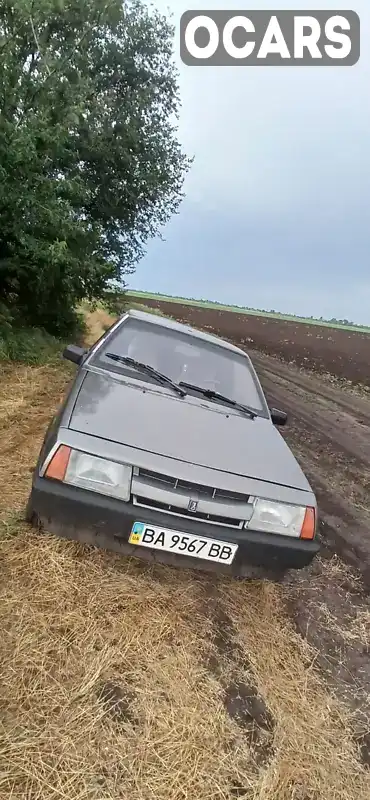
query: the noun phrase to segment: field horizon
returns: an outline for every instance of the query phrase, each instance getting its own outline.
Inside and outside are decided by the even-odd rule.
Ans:
[[[217,309],[221,311],[228,311],[236,313],[269,318],[284,321],[293,321],[313,325],[332,328],[336,328],[366,333],[370,333],[370,325],[359,324],[345,320],[335,319],[328,320],[328,319],[312,317],[304,317],[299,315],[287,314],[273,310],[256,309],[242,306],[223,304],[217,301],[208,300],[177,296],[131,289],[127,289],[126,292],[127,297],[150,299],[161,301],[165,301],[203,308]]]

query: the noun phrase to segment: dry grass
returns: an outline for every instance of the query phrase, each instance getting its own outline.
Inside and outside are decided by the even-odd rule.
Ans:
[[[337,555],[329,559],[317,557],[315,575],[309,574],[297,581],[294,575],[293,584],[296,598],[301,594],[304,599],[305,609],[309,616],[311,612],[315,617],[316,626],[325,631],[330,630],[331,635],[346,644],[355,644],[363,651],[370,650],[370,604],[360,574],[355,572],[353,568],[347,565]],[[363,602],[359,605],[359,595]]]
[[[365,596],[364,604],[360,606],[356,603],[359,594],[363,593],[363,586],[361,576],[355,573],[353,569],[345,564],[336,556],[328,560],[321,560],[319,577],[316,581],[316,585],[320,583],[325,584],[326,588],[333,587],[332,600],[334,591],[336,592],[335,614],[328,603],[327,597],[322,604],[316,604],[321,617],[321,627],[328,629],[346,644],[358,644],[362,650],[370,652],[370,604]],[[341,606],[338,602],[341,597]]]
[[[0,787],[0,798],[131,798],[135,800],[190,797],[205,800],[228,797],[228,786],[235,776],[250,784],[256,770],[247,742],[233,752],[234,726],[223,710],[220,686],[204,669],[202,656],[209,637],[209,623],[200,602],[201,587],[190,575],[174,575],[171,570],[147,568],[43,536],[36,539],[23,528],[15,540],[9,539],[2,547],[3,567],[7,580],[1,600],[0,647],[4,655],[0,679],[3,702],[3,724],[0,739],[4,762]],[[116,694],[116,714],[98,696],[110,694]]]
[[[341,625],[326,604],[320,605],[321,619],[321,624],[332,631],[346,643],[351,644],[359,642],[364,648],[370,651],[370,613],[369,609],[362,608],[355,611],[355,618],[350,620],[348,624],[344,626],[341,620]]]
[[[0,500],[0,514],[9,507],[16,509],[24,502],[25,493],[30,485],[30,470],[35,465],[41,443],[45,430],[63,397],[71,372],[69,366],[61,361],[60,365],[50,366],[21,366],[0,368],[0,483],[1,487]]]
[[[99,307],[86,315],[87,331],[85,338],[86,345],[90,346],[94,344],[100,337],[116,320],[116,318],[100,307]]]
[[[12,510],[25,502],[29,484],[28,468],[34,462],[46,423],[57,406],[69,373],[50,366],[5,371],[1,386],[1,459],[3,536],[1,542],[0,669],[0,800],[175,800],[232,800],[239,795],[251,800],[366,800],[370,795],[369,775],[361,766],[351,738],[350,720],[345,709],[335,701],[315,670],[315,653],[295,632],[287,616],[281,589],[277,586],[219,580],[163,567],[153,567],[36,533],[14,518]],[[260,701],[271,713],[273,726],[262,734],[263,759],[256,749],[254,733],[245,721],[239,727],[224,708],[225,691],[237,681],[256,688]],[[220,639],[220,619],[223,625],[224,645]]]

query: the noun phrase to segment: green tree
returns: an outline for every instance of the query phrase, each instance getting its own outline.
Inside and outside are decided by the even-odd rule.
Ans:
[[[179,107],[177,77],[172,60],[173,28],[164,16],[147,8],[141,0],[123,3],[115,0],[2,0],[0,7],[0,301],[26,324],[38,325],[53,333],[65,333],[74,321],[74,308],[84,298],[100,298],[110,280],[122,280],[124,275],[133,271],[146,243],[176,211],[182,198],[183,179],[190,165],[176,138],[176,123]]]

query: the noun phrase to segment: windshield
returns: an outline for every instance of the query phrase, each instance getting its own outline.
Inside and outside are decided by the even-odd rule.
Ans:
[[[91,359],[91,364],[117,372],[133,375],[141,381],[154,382],[150,375],[139,374],[132,366],[112,361],[106,354],[112,352],[121,356],[127,356],[150,366],[162,373],[178,384],[182,381],[206,389],[218,392],[235,401],[247,405],[261,415],[268,416],[265,400],[248,358],[192,335],[173,330],[136,319],[130,318],[108,336],[102,346]]]

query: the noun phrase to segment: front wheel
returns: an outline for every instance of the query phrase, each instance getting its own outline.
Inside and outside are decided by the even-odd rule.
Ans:
[[[39,523],[37,514],[34,510],[32,503],[32,494],[30,494],[27,503],[24,517],[25,521],[34,527],[38,527]]]
[[[251,566],[251,567],[246,569],[243,575],[235,576],[237,581],[243,581],[248,582],[253,580],[256,581],[267,581],[279,584],[283,583],[285,579],[288,574],[289,570],[272,571],[258,567]]]

